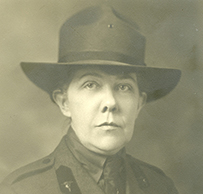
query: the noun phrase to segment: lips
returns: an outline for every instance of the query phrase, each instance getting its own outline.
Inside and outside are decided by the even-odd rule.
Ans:
[[[97,127],[106,126],[120,127],[115,123],[111,122],[112,123],[105,122],[99,125],[97,125]]]
[[[115,123],[111,122],[112,123],[105,122],[101,124],[96,126],[97,127],[99,127],[105,130],[111,130],[116,128],[120,128],[120,126]]]

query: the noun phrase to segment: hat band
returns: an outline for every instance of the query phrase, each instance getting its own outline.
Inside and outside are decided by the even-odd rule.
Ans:
[[[137,65],[146,66],[144,62],[139,59],[137,59],[133,57],[119,53],[114,52],[110,52],[92,51],[86,51],[84,52],[70,52],[65,56],[61,58],[59,58],[58,62],[61,63],[73,62],[82,61],[88,60],[88,61],[92,60],[101,61],[115,61],[123,63],[125,63],[133,65]]]

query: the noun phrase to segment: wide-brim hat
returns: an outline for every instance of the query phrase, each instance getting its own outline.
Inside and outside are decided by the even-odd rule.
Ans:
[[[144,62],[145,44],[145,37],[140,33],[136,24],[117,12],[109,6],[94,6],[81,11],[70,18],[63,24],[60,31],[59,54],[58,63],[32,62],[22,62],[21,65],[22,69],[30,80],[39,87],[51,95],[54,88],[68,73],[70,67],[85,67],[92,66],[109,67],[109,71],[113,71],[117,68],[129,69],[127,71],[139,73],[141,78],[139,81],[140,90],[147,93],[147,102],[149,102],[161,98],[173,90],[179,81],[181,74],[180,70],[172,69],[149,67],[148,68]]]

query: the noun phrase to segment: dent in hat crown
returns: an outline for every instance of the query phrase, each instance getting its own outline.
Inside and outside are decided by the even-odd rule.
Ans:
[[[139,32],[136,24],[122,16],[122,15],[118,13],[111,7],[106,4],[102,6],[98,6],[90,7],[76,14],[70,18],[65,22],[61,28],[60,32],[59,53],[59,57],[58,62],[70,62],[90,60],[112,61],[117,62],[115,61],[136,65],[144,65],[145,39]]]

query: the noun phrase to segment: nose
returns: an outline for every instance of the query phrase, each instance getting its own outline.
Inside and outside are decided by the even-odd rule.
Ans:
[[[101,111],[102,113],[109,112],[114,112],[118,111],[118,105],[117,101],[115,97],[115,95],[111,88],[107,88],[105,91],[101,104]]]

